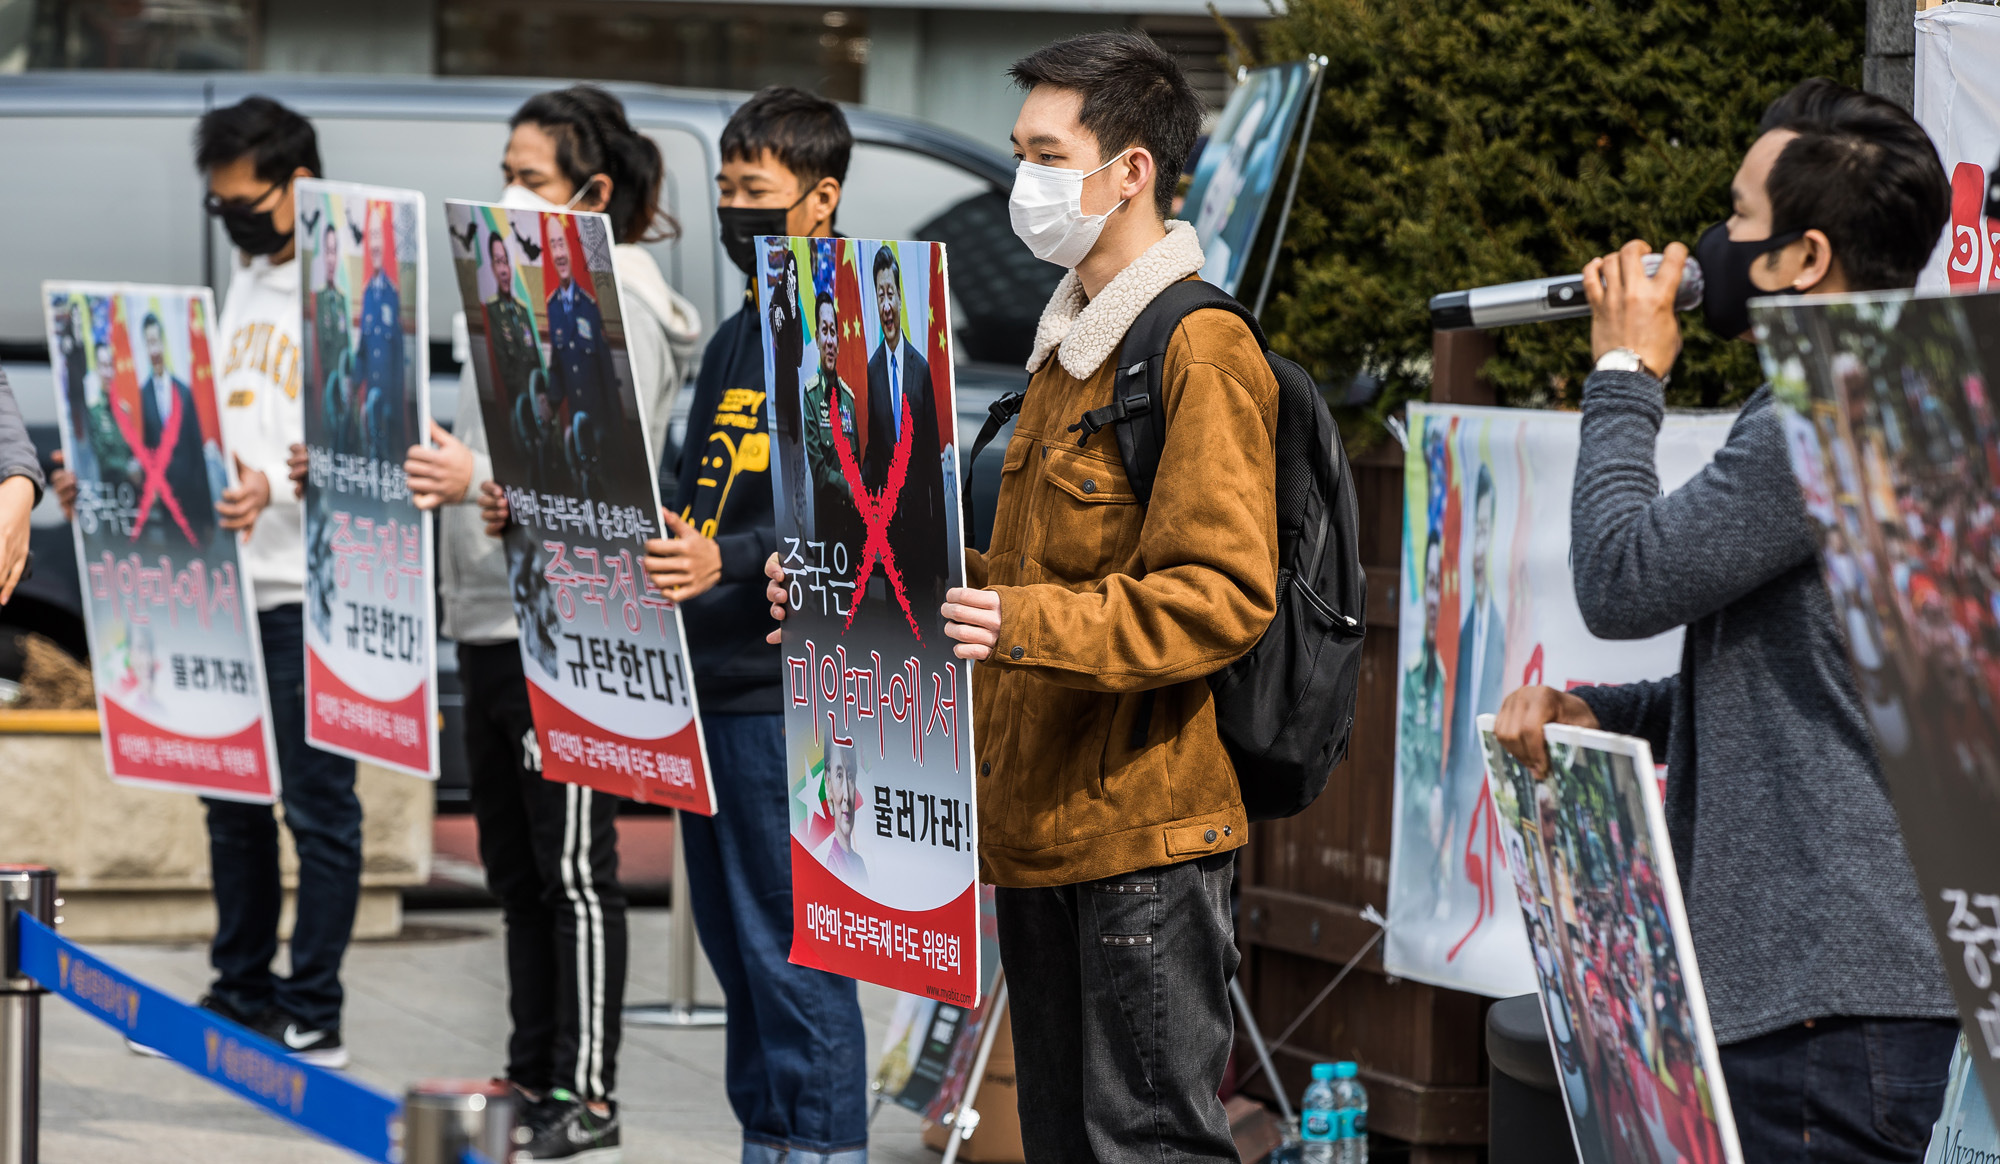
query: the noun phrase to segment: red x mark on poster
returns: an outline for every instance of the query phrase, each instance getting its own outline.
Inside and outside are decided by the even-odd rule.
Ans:
[[[900,431],[886,482],[880,493],[871,495],[863,484],[856,459],[839,415],[839,392],[828,392],[829,419],[843,476],[867,531],[855,584],[855,597],[843,629],[849,629],[861,606],[875,562],[880,561],[894,593],[919,644],[924,642],[907,596],[888,533],[907,474],[912,447],[913,423],[907,395],[902,402]]]

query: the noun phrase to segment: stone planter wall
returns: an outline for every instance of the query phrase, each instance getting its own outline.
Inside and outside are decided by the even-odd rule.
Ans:
[[[195,795],[115,784],[108,776],[95,712],[0,711],[0,863],[41,863],[57,869],[64,900],[65,934],[78,940],[207,940],[215,929],[203,808]],[[401,888],[429,879],[434,788],[433,783],[362,763],[357,783],[364,810],[363,892],[355,929],[356,937],[392,937],[401,931]],[[297,864],[288,831],[280,828],[281,860],[287,895],[282,932],[289,934]]]

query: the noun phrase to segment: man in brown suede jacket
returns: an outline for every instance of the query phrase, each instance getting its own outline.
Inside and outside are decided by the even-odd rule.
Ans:
[[[1084,412],[1111,403],[1119,343],[1140,312],[1166,287],[1199,271],[1204,258],[1190,225],[1165,218],[1198,129],[1202,105],[1173,59],[1144,35],[1105,32],[1057,42],[1017,62],[1010,74],[1028,93],[1012,135],[1020,167],[1011,204],[1016,231],[1038,256],[1070,268],[1040,320],[1024,407],[1007,448],[990,550],[966,553],[969,588],[951,590],[942,609],[959,657],[981,661],[973,684],[982,872],[997,888],[999,942],[1009,985],[1023,1141],[1028,1161],[1237,1159],[1217,1092],[1234,1033],[1227,988],[1238,961],[1228,900],[1235,853],[1248,837],[1235,771],[1217,733],[1208,676],[1250,650],[1273,618],[1278,557],[1274,476],[1278,386],[1251,331],[1231,313],[1194,312],[1170,341],[1165,368],[1166,438],[1150,505],[1138,503],[1110,428],[1080,443],[1070,428]],[[782,581],[773,585],[774,614],[782,618]]]

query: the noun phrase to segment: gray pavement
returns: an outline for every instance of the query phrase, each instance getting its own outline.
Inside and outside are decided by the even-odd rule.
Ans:
[[[335,1164],[355,1158],[293,1128],[170,1063],[132,1055],[113,1031],[58,999],[45,999],[42,1161],[46,1164]],[[405,938],[352,946],[343,977],[348,990],[344,1037],[353,1055],[352,1075],[396,1095],[412,1080],[434,1077],[489,1077],[504,1066],[505,981],[498,911],[422,911],[407,915]],[[681,1031],[627,1028],[621,1055],[619,1093],[625,1117],[625,1160],[630,1164],[729,1164],[740,1159],[740,1139],[723,1090],[721,1029]],[[196,999],[209,981],[205,946],[114,944],[96,949],[129,972],[183,999]],[[636,1001],[665,998],[669,910],[637,908],[631,912],[630,998]],[[921,1145],[917,1116],[885,1106],[871,1128],[871,1157],[880,1164],[933,1164],[938,1156]],[[894,1004],[893,992],[865,985],[861,989],[873,1064]],[[721,998],[704,960],[699,995],[704,1002]]]

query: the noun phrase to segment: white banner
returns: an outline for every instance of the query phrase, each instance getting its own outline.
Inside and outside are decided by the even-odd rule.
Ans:
[[[1919,292],[2000,290],[2000,220],[1989,220],[1984,212],[1988,176],[2000,158],[2000,8],[1985,3],[1949,3],[1917,14],[1915,114],[1937,147],[1952,186],[1952,218],[1945,237],[1918,281]]]
[[[1606,642],[1589,634],[1575,600],[1568,564],[1571,492],[1580,438],[1580,414],[1550,411],[1411,405],[1400,584],[1398,737],[1384,964],[1393,975],[1501,998],[1535,991],[1533,966],[1507,874],[1475,722],[1478,715],[1495,712],[1504,694],[1527,683],[1565,687],[1665,677],[1679,670],[1680,632],[1640,642]],[[1659,436],[1658,467],[1663,489],[1674,490],[1707,464],[1727,437],[1733,414],[1669,415]]]

